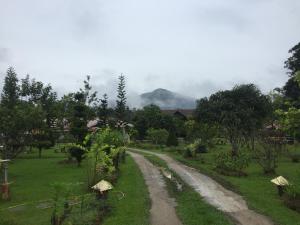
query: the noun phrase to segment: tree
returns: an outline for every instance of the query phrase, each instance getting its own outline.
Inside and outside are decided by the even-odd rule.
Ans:
[[[80,145],[77,145],[73,144],[68,147],[68,151],[71,157],[75,158],[77,162],[78,167],[80,167],[81,163],[85,156],[86,151],[84,147]]]
[[[288,73],[291,77],[294,77],[295,76],[297,71],[300,71],[300,41],[299,43],[289,50],[289,52],[291,55],[285,62],[285,68],[287,68],[289,70]]]
[[[235,87],[231,90],[221,91],[211,95],[209,99],[201,99],[197,104],[196,115],[196,119],[198,122],[202,122],[210,124],[216,124],[220,127],[232,146],[232,155],[234,156],[238,155],[240,146],[247,143],[251,143],[253,149],[254,147],[254,139],[258,130],[261,128],[272,112],[272,106],[269,98],[261,93],[259,89],[254,84],[250,84],[246,85],[240,85]]]
[[[271,136],[266,132],[261,132],[258,139],[256,147],[254,151],[255,158],[258,163],[263,169],[264,173],[269,174],[274,174],[276,169],[279,155],[283,149],[284,145],[283,141]]]
[[[41,153],[43,148],[48,148],[54,145],[57,138],[55,129],[57,116],[57,94],[52,89],[51,85],[45,85],[41,82],[34,79],[30,80],[30,76],[27,74],[26,78],[21,80],[21,88],[20,92],[24,102],[34,107],[34,111],[38,111],[40,113],[35,116],[33,124],[35,125],[30,133],[31,135],[31,143],[28,143],[28,145],[37,147],[39,150],[39,157],[41,157]]]
[[[280,127],[283,131],[291,136],[295,139],[300,139],[300,109],[298,109],[294,107],[290,107],[287,111],[284,111],[280,109],[276,110],[275,113],[277,116],[278,120],[277,120],[280,125]]]
[[[151,140],[154,144],[166,144],[169,134],[167,130],[165,129],[157,129],[151,128],[147,130],[147,138]]]
[[[178,140],[177,138],[174,130],[170,130],[169,133],[168,138],[166,144],[168,146],[178,146]]]
[[[75,139],[77,144],[82,144],[83,141],[88,132],[87,124],[88,120],[93,118],[95,115],[95,110],[97,101],[97,92],[90,93],[92,87],[90,84],[90,76],[87,76],[86,80],[84,80],[84,89],[80,88],[80,90],[75,93],[72,93],[65,97],[65,101],[67,109],[66,113],[68,117],[68,121],[70,122],[70,132]]]
[[[151,104],[152,105],[145,106],[142,110],[138,110],[134,112],[133,121],[134,125],[138,132],[138,138],[141,139],[145,138],[146,134],[146,132],[149,128],[162,129],[166,129],[167,131],[174,130],[176,135],[179,132],[176,128],[175,119],[173,116],[162,113],[159,107],[155,105]]]
[[[77,92],[74,96],[74,100],[73,111],[72,115],[70,119],[71,123],[70,128],[70,132],[74,137],[76,140],[77,144],[81,144],[83,141],[88,131],[87,126],[88,114],[88,110],[86,105],[85,104],[85,98],[84,93],[80,92]]]
[[[291,102],[292,105],[298,108],[300,107],[300,88],[298,83],[295,77],[290,77],[286,83],[283,88],[284,94],[285,99],[290,102]]]
[[[4,85],[1,96],[1,104],[6,107],[10,109],[14,108],[16,105],[19,99],[20,93],[20,88],[18,84],[18,80],[17,75],[12,67],[9,67],[7,71],[6,76],[4,81]]]
[[[101,104],[100,105],[98,109],[98,114],[99,118],[103,121],[103,124],[107,125],[109,111],[108,110],[108,98],[107,94],[104,94],[102,99],[100,99]]]
[[[126,117],[126,98],[125,81],[125,77],[121,74],[119,77],[119,82],[117,92],[118,92],[116,104],[116,109],[115,109],[117,117],[117,119],[122,120],[124,121]]]
[[[25,114],[23,112],[24,108],[21,108],[19,98],[20,94],[18,80],[17,75],[11,66],[7,71],[1,96],[0,113],[0,118],[1,142],[3,146],[2,153],[2,158],[14,158],[17,154],[21,152],[23,147],[25,143],[25,138],[24,131],[25,133],[24,118]]]
[[[292,106],[299,108],[300,106],[300,86],[298,85],[297,78],[297,72],[300,71],[300,41],[299,43],[289,50],[289,52],[291,55],[285,62],[285,68],[288,69],[288,73],[290,77],[289,79],[283,88],[285,97],[294,105]]]

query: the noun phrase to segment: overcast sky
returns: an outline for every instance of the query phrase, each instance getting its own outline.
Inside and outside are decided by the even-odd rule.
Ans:
[[[282,64],[288,56],[288,50],[300,41],[300,0],[132,0],[0,0],[0,69],[1,87],[6,69],[10,66],[14,66],[20,78],[28,74],[39,80],[53,85],[60,93],[77,90],[86,74],[91,75],[93,84],[99,93],[106,93],[113,95],[119,73],[126,75],[128,92],[131,96],[160,87],[198,98],[208,95],[220,89],[230,88],[237,83],[256,83],[265,92],[282,85],[288,79]]]

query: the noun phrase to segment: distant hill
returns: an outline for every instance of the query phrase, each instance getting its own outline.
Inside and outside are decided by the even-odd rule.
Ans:
[[[160,88],[151,92],[145,93],[140,96],[142,100],[142,106],[153,104],[157,105],[162,109],[191,109],[195,108],[195,101],[197,101],[193,98],[181,95],[182,94],[175,93],[165,89]]]

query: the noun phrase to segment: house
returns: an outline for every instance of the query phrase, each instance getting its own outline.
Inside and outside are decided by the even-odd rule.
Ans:
[[[194,109],[175,109],[171,110],[167,109],[169,110],[161,110],[162,112],[163,113],[174,116],[180,119],[185,120],[189,119],[189,118],[193,117],[194,111]]]

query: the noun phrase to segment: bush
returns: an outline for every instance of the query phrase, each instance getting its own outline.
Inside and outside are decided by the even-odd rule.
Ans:
[[[91,186],[102,179],[108,180],[112,182],[116,180],[117,176],[117,170],[119,166],[119,162],[125,160],[125,149],[122,145],[124,144],[121,133],[115,130],[109,128],[105,128],[107,129],[102,129],[93,135],[87,138],[85,141],[90,138],[91,140],[91,144],[89,149],[87,153],[88,163],[87,161],[88,173],[88,185]]]
[[[67,146],[67,151],[71,157],[76,159],[78,166],[80,166],[81,162],[84,158],[84,154],[86,153],[86,149],[83,146],[75,144],[71,144]]]
[[[262,132],[253,151],[257,162],[263,169],[264,173],[268,174],[272,174],[275,173],[275,169],[277,168],[277,165],[279,154],[283,151],[284,147],[284,143],[279,139],[275,137],[271,137],[268,133]]]
[[[207,153],[207,149],[205,145],[203,145],[201,140],[199,139],[197,139],[194,143],[190,144],[185,147],[183,152],[183,156],[187,158],[190,157],[196,157],[198,153]]]
[[[169,134],[167,141],[167,146],[178,146],[178,141],[176,135],[174,131],[170,131]]]
[[[163,145],[166,144],[169,134],[169,132],[165,129],[157,129],[151,128],[147,130],[147,138],[153,142],[155,144],[159,144]]]
[[[187,158],[194,157],[195,155],[192,145],[188,145],[184,148],[183,155],[186,159]]]
[[[192,144],[194,149],[195,149],[195,153],[207,153],[207,149],[206,145],[204,145],[201,139],[196,139],[194,143]]]
[[[286,191],[283,198],[284,200],[285,205],[290,208],[300,213],[300,191],[296,189],[294,185],[289,185],[286,189]]]
[[[221,152],[215,155],[215,169],[220,173],[224,175],[237,176],[242,176],[247,174],[243,170],[248,167],[250,162],[250,158],[248,154],[244,152],[240,152],[240,154],[234,157],[231,153],[227,152]]]
[[[296,163],[300,162],[300,153],[292,153],[291,152],[290,157],[292,161],[292,162]]]
[[[213,141],[214,144],[217,145],[225,145],[227,142],[228,141],[224,138],[214,138]]]

